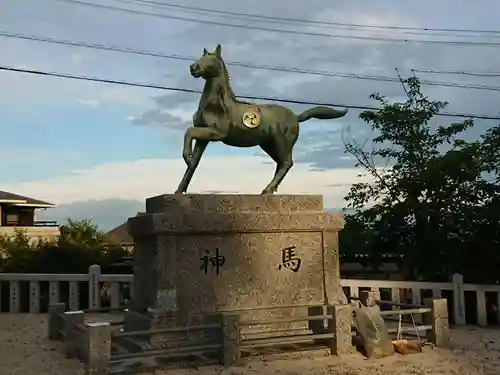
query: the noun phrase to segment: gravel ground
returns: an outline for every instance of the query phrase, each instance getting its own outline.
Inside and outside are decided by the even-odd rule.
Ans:
[[[364,359],[361,355],[356,354],[340,360],[334,357],[307,358],[267,361],[252,360],[243,366],[225,370],[218,367],[204,367],[196,369],[173,369],[166,371],[157,371],[154,375],[213,375],[217,374],[236,375],[265,374],[288,375],[375,375],[379,374],[390,375],[394,374],[403,375],[429,374],[436,375],[500,375],[500,329],[483,329],[467,327],[452,330],[452,350],[426,349],[424,353],[405,356],[396,355],[389,358],[373,361]],[[72,375],[83,374],[83,368],[78,360],[65,360],[61,343],[48,341],[46,331],[47,324],[45,315],[23,314],[0,314],[0,375]],[[111,317],[103,315],[89,317],[89,321],[110,319]]]

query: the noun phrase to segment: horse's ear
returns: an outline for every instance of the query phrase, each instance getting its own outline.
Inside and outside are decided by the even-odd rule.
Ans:
[[[205,48],[204,47],[203,54],[203,55],[207,55],[208,53],[207,49]]]
[[[218,44],[216,48],[215,53],[218,57],[221,57],[221,48],[222,48],[220,44]]]

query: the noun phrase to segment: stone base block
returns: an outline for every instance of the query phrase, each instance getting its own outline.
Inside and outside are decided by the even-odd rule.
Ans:
[[[347,303],[341,287],[338,260],[338,232],[343,228],[343,215],[324,212],[322,197],[302,195],[283,196],[225,195],[163,195],[148,199],[146,203],[147,214],[129,219],[129,232],[133,235],[135,244],[134,287],[132,310],[144,313],[148,307],[160,312],[174,311],[181,316],[188,315],[204,315],[221,312],[249,314],[249,319],[258,319],[266,315],[270,317],[286,314],[279,306],[301,306],[307,312],[307,305],[340,304]],[[265,307],[277,308],[267,311],[256,309]]]

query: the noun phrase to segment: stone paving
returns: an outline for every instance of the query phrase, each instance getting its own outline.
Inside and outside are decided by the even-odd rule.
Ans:
[[[464,327],[459,329],[453,329],[451,333],[453,346],[452,350],[436,349],[426,349],[424,353],[405,356],[396,355],[392,357],[374,361],[367,360],[358,354],[348,356],[341,359],[334,357],[308,357],[304,355],[298,355],[293,358],[281,359],[272,361],[256,358],[241,366],[230,369],[223,369],[217,366],[188,369],[172,369],[164,371],[156,371],[154,375],[209,375],[220,374],[235,375],[266,374],[289,375],[352,375],[363,374],[408,375],[413,374],[452,375],[498,375],[500,366],[500,328],[483,329],[472,327]],[[0,375],[52,375],[83,374],[83,366],[76,360],[64,359],[62,343],[47,341],[47,323],[45,315],[25,314],[0,314]],[[109,316],[103,314],[89,316],[87,320],[96,321],[117,319],[116,315]]]

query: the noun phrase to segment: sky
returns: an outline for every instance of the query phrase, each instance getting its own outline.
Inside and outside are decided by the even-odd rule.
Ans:
[[[1,159],[0,189],[30,196],[67,206],[75,202],[109,200],[134,200],[143,202],[146,197],[174,192],[186,168],[181,157],[182,138],[196,108],[200,95],[147,88],[139,88],[0,71]],[[213,51],[220,42],[225,61],[342,73],[396,77],[395,67],[403,77],[411,76],[411,69],[451,70],[492,72],[500,66],[498,47],[470,45],[403,43],[309,35],[313,33],[369,37],[487,42],[500,42],[500,34],[467,36],[456,33],[422,35],[414,31],[341,28],[315,23],[289,23],[262,18],[224,17],[219,14],[167,7],[143,0],[81,0],[85,2],[155,14],[149,15],[92,7],[64,0],[3,0],[0,16],[1,31],[39,37],[60,39],[197,58],[205,48]],[[201,7],[217,10],[324,22],[429,28],[500,30],[500,2],[492,0],[451,0],[408,2],[396,0],[373,1],[273,0],[195,2],[172,0],[174,5]],[[0,36],[0,65],[200,90],[204,82],[189,75],[189,61],[52,44]],[[359,111],[351,109],[346,117],[331,121],[311,121],[301,124],[301,135],[295,149],[294,166],[282,184],[279,193],[323,195],[326,207],[344,207],[343,198],[360,172],[344,152],[341,133],[347,129],[360,141],[370,137],[370,129],[358,119]],[[404,91],[399,83],[273,71],[229,65],[231,81],[236,94],[355,105],[375,105],[368,96],[378,91],[392,100],[404,100]],[[189,188],[190,193],[259,193],[271,179],[275,166],[258,148],[238,149],[215,143],[209,146]],[[447,111],[500,115],[500,92],[424,85],[424,93],[433,99],[449,101]],[[500,86],[500,78],[418,73],[421,79]],[[175,17],[244,25],[238,28],[182,20]],[[476,137],[495,122],[479,121],[471,136]],[[310,106],[283,104],[298,113]],[[300,32],[291,34],[262,30],[258,27]],[[440,122],[451,123],[453,118],[440,117]]]

